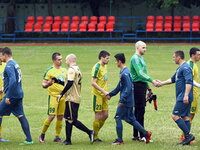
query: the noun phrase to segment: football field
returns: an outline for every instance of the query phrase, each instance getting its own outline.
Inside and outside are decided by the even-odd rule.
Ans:
[[[92,110],[91,87],[91,70],[93,66],[98,60],[98,53],[102,50],[108,50],[111,54],[110,61],[108,65],[108,87],[109,91],[115,88],[119,80],[119,68],[116,67],[115,62],[114,55],[118,53],[124,53],[126,57],[126,62],[128,69],[131,56],[135,53],[134,45],[62,45],[46,46],[8,46],[12,49],[14,58],[19,64],[22,71],[22,77],[23,89],[25,94],[24,101],[24,105],[25,113],[30,124],[32,137],[35,143],[29,146],[19,146],[19,143],[24,141],[25,138],[18,120],[13,115],[3,118],[3,127],[2,136],[6,139],[10,140],[10,142],[0,142],[0,149],[5,150],[19,150],[23,149],[32,150],[55,150],[70,149],[79,150],[83,149],[102,150],[106,149],[143,150],[194,150],[200,149],[200,114],[197,114],[194,118],[191,131],[196,138],[197,142],[188,146],[177,146],[181,134],[180,130],[171,118],[171,114],[175,101],[175,90],[174,85],[170,85],[158,88],[152,87],[153,91],[157,96],[158,111],[154,111],[153,103],[151,104],[147,103],[145,117],[145,128],[153,132],[152,137],[153,143],[146,144],[141,142],[136,142],[131,140],[133,132],[132,131],[132,127],[123,121],[124,128],[123,137],[125,144],[118,146],[110,145],[116,139],[115,122],[114,117],[119,96],[113,97],[109,102],[109,117],[105,123],[98,136],[105,142],[90,144],[88,135],[73,127],[72,140],[73,145],[69,146],[63,146],[58,143],[54,143],[53,141],[55,134],[55,120],[53,121],[48,130],[45,137],[46,143],[42,144],[38,141],[42,126],[44,121],[47,117],[47,110],[48,100],[47,89],[43,89],[41,85],[43,78],[44,71],[52,65],[51,56],[53,52],[60,52],[63,57],[63,66],[66,67],[65,60],[65,56],[73,52],[77,57],[77,62],[83,74],[82,87],[82,93],[81,104],[79,110],[79,120],[91,129],[94,116]],[[154,79],[165,80],[172,76],[178,66],[172,60],[172,55],[175,50],[184,50],[187,61],[189,58],[189,49],[195,46],[189,45],[147,45],[147,51],[144,56],[144,58],[147,63],[148,74]],[[61,137],[64,141],[65,135],[65,124],[63,120],[63,128],[61,133]]]

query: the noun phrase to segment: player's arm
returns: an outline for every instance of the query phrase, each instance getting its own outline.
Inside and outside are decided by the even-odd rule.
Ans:
[[[112,97],[113,96],[117,95],[119,93],[120,89],[120,82],[119,82],[115,89],[108,94],[108,95]]]
[[[47,88],[53,84],[52,80],[51,79],[49,80],[43,80],[42,82],[42,86],[43,88]]]
[[[200,84],[198,83],[194,80],[193,81],[193,85],[197,87],[198,88],[200,88]]]
[[[101,92],[105,95],[109,94],[102,88],[97,84],[97,78],[92,78],[91,85],[95,88]]]

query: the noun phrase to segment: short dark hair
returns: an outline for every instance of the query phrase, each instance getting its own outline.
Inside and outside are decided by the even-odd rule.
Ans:
[[[124,53],[119,53],[114,56],[118,62],[119,61],[120,61],[124,64],[126,60]]]
[[[182,50],[178,50],[174,52],[174,53],[176,57],[179,56],[180,56],[181,59],[184,59],[185,58],[184,53]]]
[[[105,50],[103,50],[101,51],[100,52],[98,57],[100,61],[101,57],[105,58],[106,56],[110,56],[110,53]]]
[[[194,56],[198,50],[199,52],[200,50],[200,49],[194,47],[192,48],[191,48],[189,53],[190,55],[191,58],[193,54]]]
[[[5,47],[3,49],[2,47],[2,52],[3,56],[5,54],[12,56],[12,50],[10,48],[6,47]]]
[[[2,49],[4,48],[0,48],[0,53],[2,53]]]
[[[58,56],[61,56],[61,54],[57,52],[56,52],[52,54],[52,60],[56,60],[57,55]]]

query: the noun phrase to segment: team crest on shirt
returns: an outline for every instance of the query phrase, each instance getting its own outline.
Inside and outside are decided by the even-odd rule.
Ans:
[[[108,80],[108,78],[107,74],[108,73],[104,74],[103,78],[104,76],[104,80]]]

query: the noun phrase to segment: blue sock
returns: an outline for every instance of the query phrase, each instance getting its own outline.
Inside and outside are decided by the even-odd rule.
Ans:
[[[30,130],[29,126],[28,121],[25,116],[21,116],[23,117],[18,118],[21,124],[21,126],[25,135],[26,135],[26,141],[31,142],[32,140],[30,132]]]
[[[189,134],[189,130],[186,124],[183,119],[179,118],[179,119],[175,121],[180,129],[183,131],[185,136],[187,136]]]
[[[190,120],[186,120],[184,121],[189,130],[189,133],[191,128]]]
[[[116,130],[118,138],[118,141],[120,142],[124,141],[122,139],[122,135],[123,129],[122,120],[120,119],[116,119]]]
[[[144,137],[145,136],[149,133],[143,128],[145,127],[141,126],[139,122],[135,120],[130,123],[130,124],[134,126],[134,128],[135,128],[139,131],[143,133]]]

